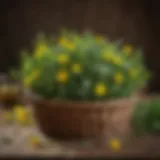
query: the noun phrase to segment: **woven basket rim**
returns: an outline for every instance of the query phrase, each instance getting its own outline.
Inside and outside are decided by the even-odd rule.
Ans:
[[[140,97],[136,95],[133,95],[129,97],[125,97],[121,98],[113,99],[102,101],[81,101],[67,100],[49,99],[44,98],[44,97],[32,92],[31,91],[28,95],[32,102],[36,103],[43,104],[46,106],[50,107],[55,106],[69,108],[90,108],[91,105],[93,109],[94,108],[109,108],[126,107],[126,103],[133,101],[133,102],[136,101],[140,100]]]

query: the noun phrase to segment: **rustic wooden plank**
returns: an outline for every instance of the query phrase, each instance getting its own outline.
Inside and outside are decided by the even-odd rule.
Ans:
[[[6,124],[6,121],[2,122],[3,115],[4,111],[2,110],[1,109],[1,113],[0,136],[1,138],[5,136],[10,137],[12,141],[12,143],[8,144],[9,145],[0,143],[0,157],[8,157],[8,156],[12,157],[21,156],[50,157],[66,157],[70,158],[77,157],[92,157],[90,158],[97,157],[135,157],[139,156],[142,157],[146,156],[149,157],[160,156],[159,147],[160,149],[160,136],[151,136],[139,137],[139,138],[131,136],[126,141],[122,142],[122,148],[117,152],[112,151],[109,147],[107,140],[102,146],[99,142],[93,141],[59,141],[55,139],[49,139],[42,134],[37,127],[35,122],[30,126],[22,127],[16,124]],[[31,136],[35,136],[39,137],[43,144],[43,148],[37,148],[32,146],[28,144],[28,138]]]

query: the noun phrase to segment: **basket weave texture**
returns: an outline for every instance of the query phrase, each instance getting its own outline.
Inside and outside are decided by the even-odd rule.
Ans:
[[[37,123],[40,128],[46,135],[56,138],[68,139],[83,138],[89,139],[101,137],[118,136],[126,136],[130,131],[130,125],[129,125],[131,113],[135,105],[138,100],[135,96],[131,98],[123,99],[105,102],[89,102],[57,101],[53,100],[51,101],[40,98],[34,98],[32,102],[34,106],[34,112]]]

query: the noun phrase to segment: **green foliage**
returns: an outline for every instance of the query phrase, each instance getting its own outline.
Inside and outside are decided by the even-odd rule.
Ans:
[[[132,119],[131,123],[132,122],[133,131],[137,134],[154,133],[152,134],[160,133],[160,100],[156,99],[154,99],[150,101],[149,102],[145,101],[138,103],[133,113]]]
[[[143,61],[143,57],[140,50],[133,49],[131,45],[125,45],[112,42],[109,41],[100,36],[96,36],[92,33],[86,32],[82,34],[71,32],[63,31],[59,37],[54,37],[48,38],[44,35],[40,35],[37,39],[32,54],[23,54],[21,66],[21,71],[24,84],[30,88],[35,92],[47,98],[55,98],[75,100],[104,100],[110,98],[114,98],[128,96],[134,92],[144,87],[147,81],[148,77],[148,72],[145,67]]]

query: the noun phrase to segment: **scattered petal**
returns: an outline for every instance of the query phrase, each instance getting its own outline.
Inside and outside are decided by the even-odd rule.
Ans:
[[[39,137],[35,136],[31,136],[33,137],[29,137],[28,141],[30,146],[37,148],[39,148],[43,147],[43,145]]]
[[[110,148],[114,151],[116,151],[120,150],[121,146],[121,143],[119,139],[115,138],[113,139],[111,139],[109,143]]]

